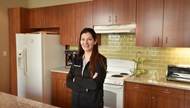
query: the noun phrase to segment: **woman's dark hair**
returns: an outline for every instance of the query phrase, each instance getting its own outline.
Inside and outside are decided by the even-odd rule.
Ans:
[[[93,76],[95,72],[94,71],[95,67],[97,64],[99,60],[99,56],[98,45],[98,40],[97,42],[93,47],[92,52],[92,56],[91,54],[90,60],[89,71],[91,76]],[[97,39],[97,37],[95,31],[91,28],[85,28],[81,31],[79,40],[78,53],[79,56],[83,56],[84,52],[84,51],[80,43],[81,38],[82,34],[86,33],[90,33],[92,36],[95,42]]]

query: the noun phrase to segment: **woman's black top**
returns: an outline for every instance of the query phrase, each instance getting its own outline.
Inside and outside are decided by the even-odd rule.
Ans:
[[[73,61],[73,63],[69,72],[67,76],[66,85],[67,87],[72,89],[72,98],[71,102],[72,104],[72,108],[103,108],[104,103],[103,100],[103,86],[104,80],[106,76],[107,60],[104,56],[100,54],[100,57],[98,63],[95,68],[95,71],[93,71],[98,73],[98,75],[94,80],[91,76],[90,78],[90,72],[89,74],[88,69],[90,62],[90,60],[86,65],[84,69],[83,74],[84,75],[80,75],[82,74],[83,60],[82,56],[76,56]],[[73,78],[75,78],[75,82],[73,82]]]

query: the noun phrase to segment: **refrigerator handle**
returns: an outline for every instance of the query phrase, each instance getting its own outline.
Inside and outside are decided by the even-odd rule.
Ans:
[[[28,47],[24,46],[23,53],[23,67],[25,76],[27,76],[27,48]]]

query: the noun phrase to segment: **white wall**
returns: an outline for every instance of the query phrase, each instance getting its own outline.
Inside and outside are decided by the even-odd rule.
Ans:
[[[28,0],[28,6],[29,8],[42,7],[56,5],[65,4],[79,2],[90,1],[94,1],[92,0]]]
[[[27,0],[0,0],[0,92],[5,92],[9,93],[10,91],[10,69],[9,52],[9,35],[8,18],[8,8],[17,7],[28,7],[28,4]],[[7,55],[5,56],[3,56],[3,51],[6,51],[7,53]]]

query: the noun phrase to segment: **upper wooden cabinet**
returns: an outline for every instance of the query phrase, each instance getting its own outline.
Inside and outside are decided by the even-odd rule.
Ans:
[[[188,0],[141,0],[137,0],[137,18],[136,39],[136,45],[141,46],[166,47],[189,47],[190,45],[190,41],[189,43],[190,38],[189,33],[190,35],[190,21],[188,20],[190,17],[190,13],[188,12],[190,8],[190,1]]]
[[[93,3],[93,25],[104,25],[121,24],[128,24],[133,23],[135,22],[136,12],[136,0],[94,0]]]
[[[30,9],[29,14],[30,28],[47,28],[58,27],[59,22],[58,22],[57,18],[58,18],[57,10],[58,12],[57,8],[58,9],[56,6],[52,6],[50,7],[36,8]]]
[[[189,13],[190,7],[190,0],[165,0],[164,5],[164,17],[163,34],[163,46],[170,47],[190,47],[190,12]]]
[[[137,0],[137,17],[136,40],[136,45],[145,46],[161,46],[162,44],[162,32],[163,14],[163,0]]]
[[[66,45],[78,45],[79,41],[80,32],[81,32],[83,28],[88,27],[92,28],[92,2],[80,2],[82,3],[77,3],[64,5],[61,7],[63,11],[62,12],[62,19],[64,20],[61,20],[61,28],[60,32],[61,36],[61,44]]]

